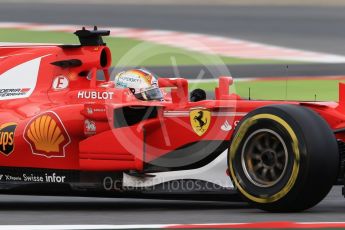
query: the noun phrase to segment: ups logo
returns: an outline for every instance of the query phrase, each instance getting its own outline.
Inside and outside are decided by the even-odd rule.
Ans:
[[[0,126],[0,152],[5,155],[7,156],[13,152],[14,148],[14,142],[15,130],[17,126],[17,124],[13,123],[7,123]]]

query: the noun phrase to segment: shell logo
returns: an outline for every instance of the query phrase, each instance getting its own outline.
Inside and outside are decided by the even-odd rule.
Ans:
[[[47,112],[36,117],[31,120],[26,127],[24,133],[24,139],[30,144],[33,154],[37,155],[41,155],[49,158],[54,157],[65,157],[65,148],[71,141],[69,136],[59,117],[53,112]]]

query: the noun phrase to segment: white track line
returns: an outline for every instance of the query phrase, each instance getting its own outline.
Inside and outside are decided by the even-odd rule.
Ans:
[[[135,28],[110,27],[111,33],[111,37],[126,37],[149,42],[153,42],[157,44],[167,45],[208,54],[241,58],[260,59],[283,60],[313,62],[328,63],[345,63],[345,56],[302,50],[276,46],[238,39],[233,38],[209,35],[203,34],[161,30],[154,30]],[[0,28],[10,28],[39,31],[56,31],[73,32],[82,27],[79,25],[54,25],[30,23],[24,23],[2,22],[0,24]]]
[[[0,225],[0,230],[75,230],[108,229],[154,229],[187,227],[203,228],[207,228],[208,226],[212,228],[232,228],[230,227],[237,228],[254,228],[265,228],[270,226],[279,224],[279,222],[265,222],[261,223],[259,222],[257,223],[220,223],[198,224],[149,224],[121,225]],[[303,229],[308,228],[323,227],[321,228],[343,227],[345,226],[345,222],[280,222],[289,228],[301,228]]]
[[[152,224],[150,225],[0,225],[0,230],[78,230],[109,229],[156,229],[165,228],[168,226],[166,225]]]

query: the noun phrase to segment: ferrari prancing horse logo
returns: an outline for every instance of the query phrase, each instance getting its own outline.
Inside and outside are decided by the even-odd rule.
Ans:
[[[211,120],[211,112],[205,109],[194,109],[190,111],[190,119],[191,125],[194,131],[197,135],[202,136],[208,130]]]

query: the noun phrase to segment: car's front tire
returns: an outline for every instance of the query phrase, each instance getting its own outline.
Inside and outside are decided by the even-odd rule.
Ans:
[[[245,116],[236,128],[231,143],[228,160],[230,175],[240,194],[250,203],[261,209],[276,212],[288,212],[305,210],[317,204],[327,195],[335,181],[338,173],[339,157],[337,143],[334,135],[327,122],[315,112],[307,108],[294,105],[273,105],[260,108],[249,113]]]

